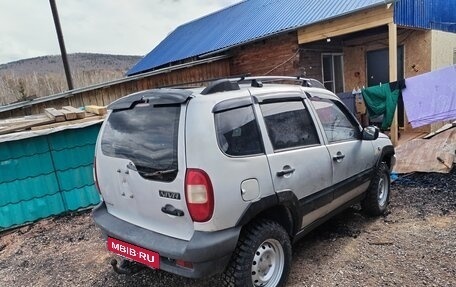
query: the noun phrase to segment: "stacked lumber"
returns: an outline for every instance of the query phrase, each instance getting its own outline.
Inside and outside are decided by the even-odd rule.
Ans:
[[[70,106],[65,106],[60,109],[50,108],[46,108],[43,114],[27,116],[2,120],[0,120],[0,135],[29,130],[39,130],[64,126],[99,120],[104,118],[107,112],[106,107],[90,105],[83,108],[77,108]]]

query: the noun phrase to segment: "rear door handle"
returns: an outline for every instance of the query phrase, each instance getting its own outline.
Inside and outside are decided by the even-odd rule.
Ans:
[[[175,216],[184,216],[184,212],[182,210],[175,208],[173,205],[167,204],[161,208],[161,211],[164,213],[169,214]]]
[[[339,151],[338,153],[337,151],[337,154],[333,156],[333,160],[339,162],[341,162],[345,157],[345,155]]]
[[[293,168],[287,168],[289,169],[285,169],[276,173],[277,175],[277,176],[281,177],[285,175],[293,173],[296,170]]]

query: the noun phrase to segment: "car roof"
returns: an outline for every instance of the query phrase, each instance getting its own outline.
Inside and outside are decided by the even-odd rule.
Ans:
[[[127,109],[133,106],[135,102],[142,101],[154,102],[156,104],[162,104],[183,103],[192,98],[197,98],[203,100],[211,100],[217,99],[217,101],[245,97],[253,94],[258,97],[267,96],[280,98],[282,93],[293,92],[300,93],[304,92],[309,97],[316,96],[323,98],[335,100],[340,100],[335,94],[328,90],[317,80],[297,77],[287,77],[264,76],[260,77],[248,77],[220,79],[212,82],[207,87],[185,87],[179,86],[175,87],[151,89],[134,93],[115,101],[108,106],[108,109],[114,110],[121,109]],[[277,83],[277,81],[293,82],[295,84],[289,84]]]
[[[316,96],[322,98],[334,100],[340,100],[340,98],[330,91],[326,89],[318,87],[304,87],[299,85],[287,84],[269,83],[265,83],[260,87],[253,87],[248,84],[239,84],[239,90],[234,91],[221,91],[209,94],[201,94],[206,87],[202,87],[189,89],[192,93],[192,96],[198,98],[207,98],[211,96],[224,99],[228,99],[240,97],[245,97],[247,91],[250,94],[261,97],[262,95],[266,95],[277,94],[277,97],[280,97],[280,93],[287,92],[302,92],[306,93],[309,97]],[[238,91],[246,91],[243,93]]]

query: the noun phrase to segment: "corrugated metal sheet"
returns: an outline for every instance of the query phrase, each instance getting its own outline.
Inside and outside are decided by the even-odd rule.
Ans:
[[[179,27],[165,38],[162,42],[131,69],[126,74],[131,75],[144,72],[169,63],[221,50],[282,32],[351,13],[384,4],[385,0],[318,0],[247,0],[188,23]]]
[[[96,204],[101,200],[94,186],[92,174],[92,165],[94,154],[94,148],[100,125],[96,124],[85,128],[64,130],[56,133],[14,141],[0,143],[0,229],[8,228],[67,211],[71,211]]]
[[[456,32],[456,0],[400,0],[395,3],[395,11],[394,20],[397,25],[427,29],[433,29],[451,32]]]

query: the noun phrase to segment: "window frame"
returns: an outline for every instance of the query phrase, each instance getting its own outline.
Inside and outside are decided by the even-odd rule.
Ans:
[[[342,102],[335,99],[331,99],[324,97],[313,96],[309,98],[311,103],[313,111],[319,123],[318,124],[322,134],[325,139],[326,145],[328,145],[346,142],[362,140],[362,128],[360,124],[356,118],[348,109]],[[316,100],[327,100],[333,103],[347,118],[352,125],[357,128],[357,133],[356,138],[353,138],[335,141],[330,141],[327,135],[322,122],[316,108],[312,102]]]
[[[277,153],[295,150],[310,148],[318,146],[322,146],[324,143],[319,131],[319,126],[318,128],[315,122],[315,119],[310,107],[306,104],[305,99],[303,94],[299,97],[296,96],[292,97],[288,96],[283,98],[277,97],[271,98],[270,100],[260,101],[258,105],[258,109],[261,114],[262,119],[265,131],[266,140],[268,140],[273,153]],[[309,119],[314,129],[316,138],[318,142],[314,144],[310,144],[294,146],[290,147],[276,149],[271,139],[265,117],[261,108],[262,105],[282,103],[286,103],[286,102],[290,103],[291,102],[297,102],[302,104],[304,113],[307,113]]]
[[[230,100],[227,100],[218,104],[214,107],[213,111],[213,115],[216,141],[219,149],[224,155],[230,158],[241,158],[261,156],[266,154],[263,138],[262,132],[259,124],[257,115],[255,111],[254,105],[253,103],[247,104],[231,105]],[[219,139],[219,134],[217,131],[217,126],[218,128],[217,122],[216,115],[222,113],[239,109],[245,108],[249,107],[252,111],[258,135],[261,152],[252,154],[240,155],[235,155],[229,154],[223,150],[221,146],[221,142]],[[225,102],[231,106],[224,108],[215,108],[218,106],[220,107],[220,104],[225,105]]]
[[[332,90],[329,90],[335,93],[339,93],[345,91],[345,87],[344,66],[344,57],[343,53],[321,53],[321,64],[322,82],[324,86],[326,82],[327,83],[332,83]],[[342,85],[342,91],[338,92],[336,92],[335,78],[336,72],[335,74],[334,61],[335,63],[334,58],[335,57],[340,55],[341,59],[341,67],[342,71],[341,75]],[[331,70],[332,80],[330,81],[325,81],[324,64],[324,57],[326,56],[331,56]]]
[[[102,131],[100,142],[100,149],[103,156],[131,161],[134,165],[139,175],[145,180],[169,183],[174,181],[177,177],[180,168],[179,159],[179,143],[180,131],[183,113],[183,108],[181,104],[160,105],[156,106],[150,103],[146,103],[148,107],[139,107],[143,104],[138,104],[131,108],[127,109],[120,109],[112,111],[107,118]],[[164,179],[162,174],[158,174],[153,177],[143,175],[147,172],[142,168],[156,169],[157,172],[161,170],[156,168],[156,166],[152,167],[150,165],[144,166],[138,164],[138,158],[132,157],[132,154],[128,154],[118,153],[116,148],[112,148],[112,145],[117,143],[113,140],[112,136],[118,128],[114,128],[112,124],[113,118],[115,123],[118,117],[122,117],[129,118],[138,117],[138,113],[141,113],[156,116],[150,110],[155,109],[154,112],[158,109],[168,109],[171,108],[175,108],[175,117],[173,118],[172,129],[172,161],[166,169],[172,169],[171,165],[175,165],[175,171],[169,174],[172,176]],[[147,113],[136,109],[144,109],[148,109]],[[133,137],[134,133],[130,133],[125,137]],[[111,149],[106,149],[105,146],[111,146]],[[149,129],[147,134],[151,134]],[[126,122],[121,120],[118,122]],[[139,140],[139,142],[147,142],[143,141]],[[131,146],[126,149],[131,149]]]

